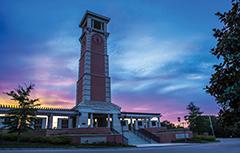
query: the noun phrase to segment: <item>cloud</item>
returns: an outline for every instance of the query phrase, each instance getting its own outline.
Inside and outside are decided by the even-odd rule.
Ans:
[[[173,92],[180,90],[182,90],[195,87],[197,86],[195,84],[185,83],[187,84],[180,83],[178,84],[177,84],[166,86],[160,89],[159,90],[158,92],[162,94]]]
[[[111,86],[112,88],[112,90],[119,91],[123,91],[128,90],[126,91],[131,91],[135,92],[149,89],[150,88],[154,85],[154,80],[148,79],[150,80],[138,80],[130,79],[128,80],[120,80],[113,82]]]
[[[189,74],[188,76],[187,74],[187,79],[192,80],[202,80],[207,78],[207,76],[206,75],[196,74]]]
[[[114,65],[113,73],[117,66],[121,73],[127,74],[133,76],[137,75],[138,76],[146,76],[155,74],[160,72],[158,70],[164,67],[172,62],[180,62],[180,63],[184,61],[184,57],[186,57],[192,54],[192,48],[196,46],[191,42],[184,41],[164,40],[160,40],[154,36],[144,35],[139,34],[135,37],[127,37],[119,41],[113,50],[120,50],[113,53],[112,58],[110,62]],[[160,73],[164,74],[164,70]]]

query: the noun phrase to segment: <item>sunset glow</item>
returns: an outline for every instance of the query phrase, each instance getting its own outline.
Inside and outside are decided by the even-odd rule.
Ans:
[[[122,107],[122,111],[139,112],[158,112],[163,115],[162,120],[167,119],[176,123],[177,117],[186,115],[186,105],[191,101],[195,102],[205,114],[216,114],[219,110],[213,98],[205,93],[204,89],[213,71],[211,66],[218,61],[209,53],[215,42],[211,30],[219,24],[215,12],[230,8],[228,1],[204,0],[197,2],[184,0],[171,3],[166,0],[150,2],[142,1],[106,1],[100,2],[95,0],[85,1],[73,0],[70,4],[65,1],[35,1],[27,0],[23,2],[2,0],[0,7],[0,52],[0,104],[16,105],[3,93],[15,89],[19,84],[30,83],[36,84],[32,97],[40,98],[40,102],[43,107],[64,108],[73,108],[76,102],[76,83],[79,69],[78,64],[80,56],[80,44],[78,40],[81,32],[78,26],[81,18],[86,10],[91,10],[112,18],[108,28],[110,33],[108,44],[109,61],[112,90],[112,102]]]

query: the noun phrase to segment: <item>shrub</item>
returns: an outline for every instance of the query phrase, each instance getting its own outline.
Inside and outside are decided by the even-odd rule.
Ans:
[[[19,138],[19,141],[22,142],[31,142],[31,136],[23,135],[22,134]]]
[[[39,136],[26,135],[22,135],[19,137],[19,141],[21,142],[25,142],[40,143],[44,143],[57,144],[55,145],[62,144],[69,144],[71,143],[71,139],[67,137],[63,136],[51,136],[47,137]],[[17,141],[17,137],[18,138],[16,134],[0,134],[0,140],[11,141]]]
[[[192,139],[196,141],[203,141],[212,142],[216,141],[216,138],[213,136],[212,136],[199,135],[195,136],[192,138]]]
[[[49,143],[54,144],[70,144],[71,142],[70,138],[62,136],[54,136],[50,137],[47,137]]]
[[[31,142],[36,143],[47,143],[48,141],[46,137],[39,136],[35,136],[31,138]]]
[[[17,141],[17,135],[15,134],[2,134],[1,137],[2,140],[11,141]]]

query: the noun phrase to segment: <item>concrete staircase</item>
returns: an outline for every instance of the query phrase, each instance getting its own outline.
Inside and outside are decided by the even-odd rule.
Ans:
[[[137,134],[131,131],[124,131],[123,134],[128,140],[128,144],[131,145],[147,144],[155,143],[150,140],[151,139],[144,138],[144,137]]]

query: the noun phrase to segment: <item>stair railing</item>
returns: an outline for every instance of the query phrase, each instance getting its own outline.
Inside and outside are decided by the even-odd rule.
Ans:
[[[126,145],[128,145],[128,140],[124,135],[124,133],[120,134],[118,131],[113,128],[111,128],[111,132],[112,130],[113,134],[117,134],[122,135],[122,143]]]
[[[146,141],[150,143],[152,142],[152,139],[146,136],[137,130],[133,129],[133,133],[140,137]]]

